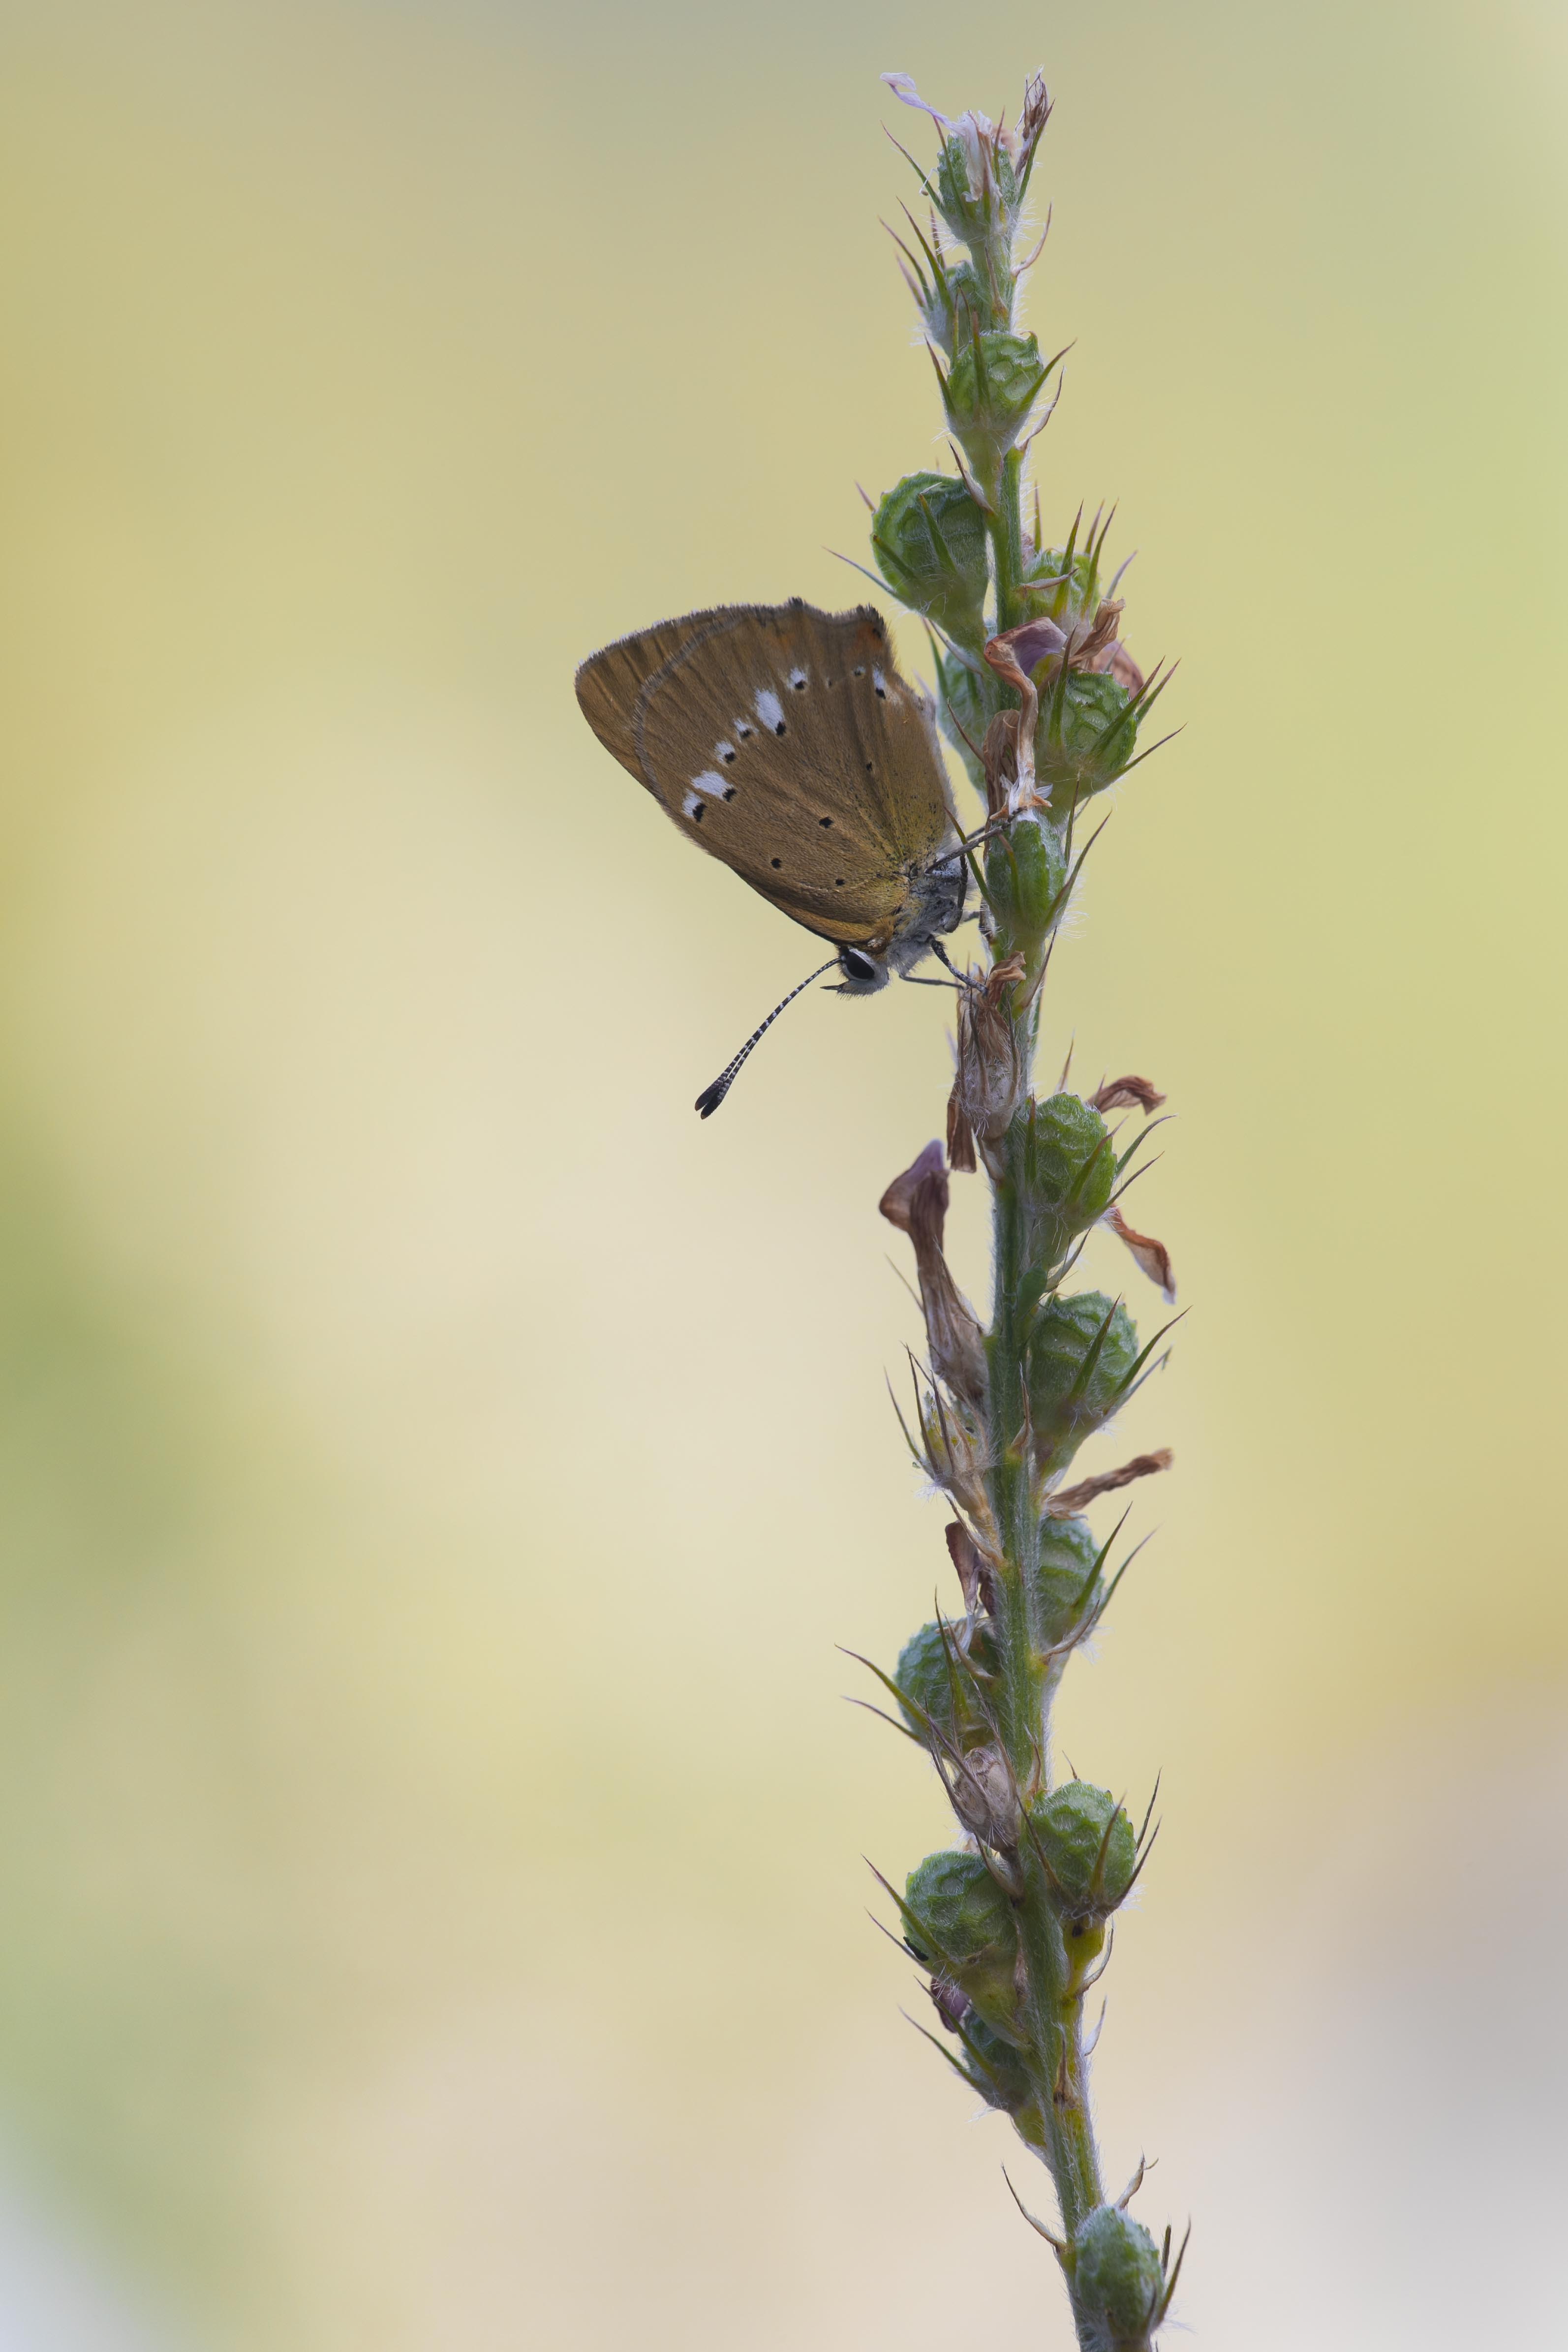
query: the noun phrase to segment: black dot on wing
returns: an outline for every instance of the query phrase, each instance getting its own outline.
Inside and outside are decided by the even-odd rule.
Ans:
[[[845,887],[845,877],[836,877],[835,887]]]
[[[818,820],[820,825],[825,828],[830,827],[834,822],[830,815],[825,815]]]
[[[778,869],[782,867],[782,860],[777,857],[773,857],[771,861],[772,868]]]
[[[865,764],[867,773],[874,772],[874,764],[871,761],[868,760]]]
[[[853,674],[857,677],[862,677],[866,675],[864,666],[859,666],[855,668]]]
[[[721,755],[726,763],[732,762],[736,755],[732,749],[725,749]]]
[[[693,823],[701,823],[705,811],[705,804],[700,802],[691,813]]]
[[[784,736],[786,731],[785,722],[781,719],[776,724],[773,730],[776,736]]]
[[[731,802],[736,796],[737,788],[730,787],[724,791],[722,797],[725,802]]]

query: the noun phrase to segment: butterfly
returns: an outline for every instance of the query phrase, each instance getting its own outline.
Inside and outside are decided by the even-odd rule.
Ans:
[[[749,1053],[793,998],[836,965],[844,993],[873,994],[934,950],[963,917],[966,870],[930,703],[898,674],[883,620],[870,606],[832,615],[795,599],[782,607],[727,606],[660,623],[592,654],[575,674],[578,702],[599,740],[650,792],[688,838],[725,863],[778,910],[835,947],[836,954],[784,1000],[695,1106],[705,1118],[720,1106]]]

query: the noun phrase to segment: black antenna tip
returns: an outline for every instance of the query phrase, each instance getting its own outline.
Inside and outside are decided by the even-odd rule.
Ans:
[[[723,1080],[712,1082],[697,1098],[694,1107],[702,1119],[708,1118],[721,1106],[728,1090],[728,1086]]]

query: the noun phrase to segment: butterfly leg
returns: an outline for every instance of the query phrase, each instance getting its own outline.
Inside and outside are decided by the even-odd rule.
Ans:
[[[949,972],[952,974],[954,982],[964,989],[973,988],[976,983],[964,972],[960,972],[952,963],[941,940],[933,936],[930,943],[934,953]]]

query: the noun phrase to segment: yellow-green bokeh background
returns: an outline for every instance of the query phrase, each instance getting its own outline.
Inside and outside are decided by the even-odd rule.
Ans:
[[[1165,1832],[1118,1951],[1096,2080],[1110,2172],[1158,2153],[1144,2216],[1198,2219],[1183,2316],[1215,2352],[1547,2341],[1559,2314],[1568,1616],[1560,1524],[1563,1116],[1561,730],[1568,33],[1549,0],[1137,0],[1075,8],[360,0],[50,1],[2,26],[4,763],[0,2126],[18,2194],[163,2344],[306,2352],[603,2352],[1067,2342],[1054,2266],[1005,2197],[1006,2143],[898,2020],[915,1988],[866,1918],[862,1850],[896,1873],[945,1834],[930,1772],[840,1697],[838,1641],[889,1660],[942,1575],[940,1515],[914,1491],[881,1387],[912,1327],[875,1200],[941,1121],[943,999],[797,1006],[713,1126],[689,1098],[803,964],[803,938],[683,845],[582,729],[569,679],[585,650],[664,613],[723,599],[857,600],[859,498],[933,457],[934,398],[878,221],[906,191],[878,71],[904,67],[940,104],[1000,106],[1042,62],[1059,100],[1037,182],[1057,207],[1030,319],[1073,356],[1042,462],[1047,515],[1117,498],[1136,652],[1184,657],[1169,703],[1186,730],[1127,787],[1052,983],[1051,1050],[1154,1076],[1181,1116],[1139,1198],[1194,1307],[1173,1366],[1102,1448],[1173,1442],[1179,1466],[1133,1520],[1162,1528],[1065,1706],[1079,1769],[1141,1792],[1163,1767]],[[974,1203],[961,1208],[967,1278],[984,1280]]]

